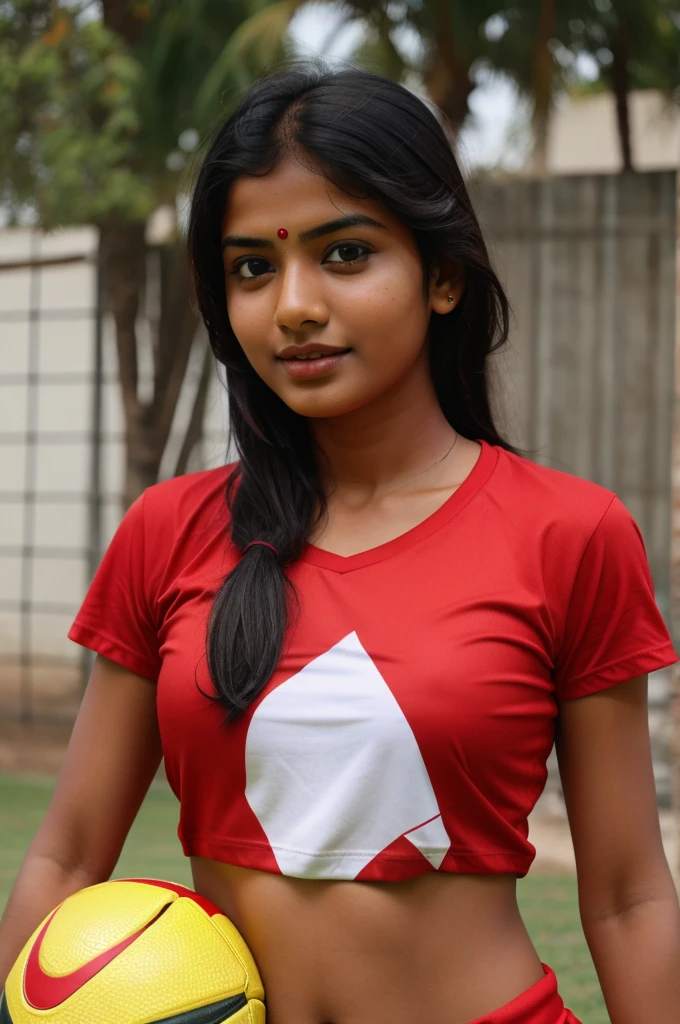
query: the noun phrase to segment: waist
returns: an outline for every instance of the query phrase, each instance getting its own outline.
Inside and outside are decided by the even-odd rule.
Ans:
[[[362,1024],[384,1019],[394,1024],[412,1024],[414,1019],[427,1019],[436,1024],[463,1024],[507,1003],[544,976],[540,959],[526,931],[516,901],[515,875],[469,875],[428,873],[403,882],[322,881],[297,878],[239,867],[197,857],[191,859],[195,889],[217,904],[240,931],[258,963],[266,994],[269,1024]]]

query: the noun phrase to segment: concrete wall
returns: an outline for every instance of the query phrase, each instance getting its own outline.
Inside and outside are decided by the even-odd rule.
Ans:
[[[614,96],[609,92],[565,98],[558,102],[551,122],[548,149],[548,166],[550,173],[556,176],[576,174],[617,174],[623,167],[617,127]],[[680,168],[680,107],[656,89],[631,92],[629,103],[631,128],[632,161],[636,171],[654,171]]]
[[[29,228],[0,230],[0,263],[84,256],[85,260],[61,265],[0,270],[0,708],[14,712],[26,704],[28,690],[33,690],[32,708],[38,713],[69,715],[79,700],[82,650],[65,636],[88,584],[88,508],[93,447],[91,438],[96,297],[95,253],[98,236],[93,228],[61,230],[37,237]],[[123,413],[116,373],[116,356],[112,322],[104,320],[103,440],[101,462],[103,500],[102,543],[106,546],[120,518],[123,480]],[[223,388],[215,374],[209,398],[205,442],[191,468],[222,464],[225,456],[226,414]],[[185,381],[162,474],[170,466],[179,449],[199,370],[195,359]],[[148,386],[148,360],[141,359],[140,390]],[[146,326],[142,319],[139,332],[144,340]]]

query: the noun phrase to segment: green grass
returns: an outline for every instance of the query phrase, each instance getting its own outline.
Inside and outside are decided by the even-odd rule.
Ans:
[[[575,876],[567,875],[546,876],[531,873],[518,882],[518,902],[529,933],[542,961],[554,969],[559,980],[559,990],[566,1004],[584,1024],[610,1024],[590,954],[584,938],[578,912]],[[163,785],[155,784],[151,789],[131,830],[113,877],[157,877],[192,886],[188,860],[184,858],[176,834],[178,804],[172,793]],[[26,849],[46,809],[54,784],[51,778],[18,776],[0,773],[0,910],[3,908]]]
[[[154,877],[172,880],[191,887],[192,882],[188,859],[184,857],[176,835],[178,812],[178,801],[166,786],[156,782],[151,788],[133,825],[116,868],[112,877]],[[38,776],[22,776],[0,773],[0,909],[4,906],[23,856],[46,810],[54,785],[54,779]]]
[[[526,927],[542,961],[551,966],[557,975],[560,993],[565,1003],[584,1024],[610,1024],[596,972],[583,933],[578,910],[576,879],[574,875],[537,875],[530,872],[527,877],[518,881],[518,902]]]

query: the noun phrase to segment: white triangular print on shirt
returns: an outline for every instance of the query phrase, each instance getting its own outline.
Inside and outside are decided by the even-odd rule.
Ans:
[[[246,798],[268,838],[282,874],[298,877],[352,879],[383,850],[407,831],[422,827],[424,853],[432,864],[441,862],[451,842],[442,825],[423,825],[441,814],[415,737],[398,703],[354,631],[266,696],[255,710],[246,737]],[[407,837],[421,850],[420,839]]]
[[[406,833],[405,838],[409,840],[428,860],[438,870],[449,847],[450,842],[442,821],[440,814],[437,817]]]

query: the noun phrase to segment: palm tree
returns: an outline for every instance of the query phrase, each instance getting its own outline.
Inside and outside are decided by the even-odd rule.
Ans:
[[[596,5],[591,0],[582,0],[580,14],[568,23],[567,44],[577,51],[588,53],[599,65],[601,84],[613,91],[623,171],[631,171],[634,167],[634,155],[632,150],[629,99],[631,90],[637,88],[658,88],[670,97],[680,82],[680,14],[677,3],[666,0],[611,0],[608,6]]]
[[[158,0],[154,3],[102,0],[100,18],[94,17],[91,2],[57,5],[51,0],[23,0],[0,9],[0,195],[7,209],[17,211],[30,203],[44,229],[60,224],[95,224],[100,230],[99,260],[105,277],[109,310],[113,316],[126,430],[125,506],[157,479],[193,346],[202,345],[203,368],[186,437],[174,469],[183,472],[200,432],[211,366],[209,352],[192,303],[187,262],[176,222],[164,244],[147,244],[148,217],[162,205],[175,212],[178,194],[187,188],[186,174],[191,152],[237,99],[238,89],[261,69],[219,62],[244,21],[264,5],[248,0]],[[140,358],[146,341],[136,323],[150,284],[150,274],[160,292],[159,311],[150,337],[152,376],[151,397],[143,397],[138,386]],[[285,35],[268,42],[270,55],[283,59],[291,54],[291,44]],[[212,89],[217,98],[211,106],[206,100]]]
[[[103,23],[123,39],[144,71],[139,91],[139,147],[134,158],[141,174],[153,180],[154,203],[175,209],[177,192],[184,187],[183,171],[188,159],[178,140],[190,150],[231,107],[240,86],[247,85],[260,69],[225,59],[243,24],[258,4],[217,0],[168,0],[156,4],[146,23],[140,26],[139,5],[131,5],[122,0],[103,0]],[[185,251],[176,226],[171,241],[157,248],[153,255],[160,291],[159,314],[152,343],[154,392],[148,401],[138,396],[138,357],[140,340],[134,327],[149,267],[149,248],[145,240],[146,219],[110,217],[100,221],[102,261],[107,280],[110,309],[115,319],[120,382],[123,396],[127,440],[126,505],[157,479],[193,346],[202,345],[202,369],[187,430],[174,470],[176,474],[186,471],[190,455],[201,434],[212,363],[204,335],[197,341],[198,316],[191,300],[191,288]],[[284,34],[268,41],[268,53],[278,60],[290,55],[290,46]],[[214,93],[216,100],[212,105],[206,99]]]
[[[490,0],[477,0],[474,4],[461,0],[404,0],[399,4],[385,0],[330,0],[325,6],[334,23],[328,41],[349,25],[360,24],[365,28],[365,37],[346,58],[403,83],[409,75],[416,75],[429,97],[447,117],[453,136],[460,130],[469,112],[469,97],[475,86],[473,74],[475,63],[488,52],[483,24],[498,10],[499,4]],[[278,42],[294,18],[311,0],[278,0],[272,3],[259,3],[256,10],[230,41],[225,51],[224,61],[217,64],[216,69],[230,64],[267,65],[274,61]],[[410,30],[419,41],[418,53],[411,59],[395,41],[402,30]]]
[[[531,171],[534,176],[543,177],[548,176],[548,152],[550,121],[556,92],[566,85],[568,70],[563,64],[567,49],[563,41],[567,23],[576,16],[581,0],[527,0],[520,3],[506,2],[497,16],[500,26],[489,43],[488,57],[494,69],[508,75],[532,104],[533,151],[531,157]],[[555,53],[561,51],[562,61],[556,60]]]

